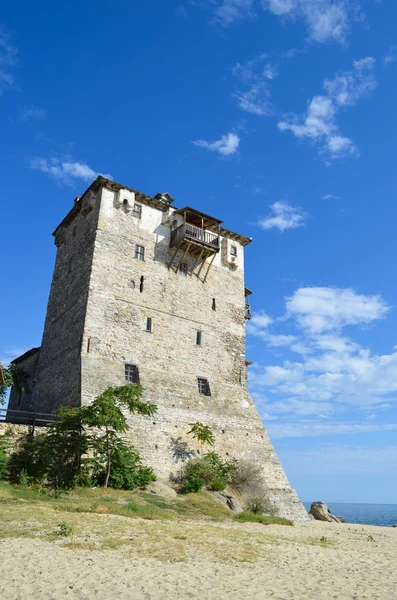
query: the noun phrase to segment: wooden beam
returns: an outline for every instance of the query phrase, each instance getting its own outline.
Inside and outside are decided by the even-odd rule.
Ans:
[[[214,252],[214,254],[211,261],[210,262],[206,273],[204,278],[203,282],[204,284],[206,280],[211,267],[215,258],[216,254]]]
[[[205,263],[207,259],[210,255],[211,254],[209,254],[205,256],[202,262],[199,270],[197,274],[197,277],[199,277],[204,264],[205,264]]]
[[[178,273],[180,267],[191,245],[191,243],[189,242],[180,260],[178,266],[177,264],[176,271],[174,272]]]
[[[174,255],[173,255],[171,260],[168,266],[168,269],[170,269],[177,254],[181,246],[184,241],[184,238],[182,238],[176,248]]]
[[[194,263],[193,267],[191,271],[191,275],[193,274],[194,270],[199,262],[201,258],[204,251],[204,249],[201,249],[201,251],[198,256],[198,257]]]

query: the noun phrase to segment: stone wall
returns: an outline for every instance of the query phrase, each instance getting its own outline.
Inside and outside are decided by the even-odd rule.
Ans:
[[[295,520],[308,520],[307,513],[291,488],[247,389],[245,346],[244,245],[247,240],[233,235],[233,245],[237,248],[236,267],[225,263],[223,250],[217,254],[204,283],[207,265],[202,269],[200,278],[191,273],[194,260],[188,253],[183,260],[189,266],[187,277],[169,266],[175,251],[169,248],[171,226],[180,225],[181,217],[174,214],[174,209],[142,199],[142,218],[135,217],[130,209],[134,201],[134,193],[109,182],[88,191],[56,231],[57,256],[40,356],[38,379],[33,396],[36,411],[53,412],[61,405],[88,404],[107,387],[125,384],[125,363],[137,365],[145,399],[156,404],[159,410],[154,418],[129,417],[129,437],[160,477],[167,478],[180,467],[184,448],[193,446],[187,434],[191,423],[198,421],[210,426],[216,437],[215,450],[226,457],[249,458],[261,464],[270,494],[280,513]],[[197,377],[208,378],[212,395],[206,396],[198,393]],[[145,247],[145,261],[135,258],[135,244]],[[230,242],[229,234],[223,230],[222,249]],[[152,332],[146,332],[146,320],[152,318]],[[201,331],[201,345],[196,344],[196,332]],[[182,249],[174,258],[174,267],[182,256]]]

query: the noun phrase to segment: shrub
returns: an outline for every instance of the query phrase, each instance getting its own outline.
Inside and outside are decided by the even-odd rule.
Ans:
[[[185,493],[196,493],[200,491],[204,485],[204,480],[198,477],[194,476],[188,476],[185,480],[184,482],[183,489]]]
[[[293,522],[287,519],[281,517],[264,515],[257,514],[249,511],[244,511],[235,516],[235,520],[245,523],[250,522],[260,523],[265,525],[274,524],[278,524],[282,525],[293,526]]]
[[[217,479],[213,481],[211,485],[211,490],[214,491],[222,491],[225,489],[226,485],[226,481],[222,479]]]
[[[216,452],[211,452],[200,458],[194,458],[185,463],[181,471],[178,476],[173,478],[173,482],[178,482],[185,493],[187,486],[190,491],[199,491],[190,487],[197,487],[199,480],[201,483],[200,488],[204,486],[215,491],[221,491],[225,488],[235,467],[236,461],[224,461]],[[191,483],[193,480],[197,480],[197,483]],[[191,482],[186,486],[187,481]]]
[[[119,439],[114,442],[110,453],[110,457],[112,468],[109,478],[108,485],[113,488],[119,489],[132,490],[136,488],[143,488],[156,479],[155,473],[152,468],[143,465],[139,454],[122,440]],[[106,466],[103,461],[101,470],[94,475],[98,484],[101,485],[105,482],[106,476]]]
[[[242,493],[256,493],[262,490],[264,484],[263,481],[263,474],[261,465],[251,460],[244,459],[237,462],[233,471],[231,474],[230,485],[235,491]]]
[[[256,514],[276,515],[276,508],[272,504],[265,494],[265,490],[263,490],[262,493],[249,495],[245,499],[244,505],[246,509],[250,512]]]
[[[6,478],[8,474],[8,466],[10,447],[11,444],[10,439],[10,435],[7,433],[0,437],[0,479]]]
[[[73,532],[73,527],[65,522],[62,522],[58,524],[58,528],[57,532],[56,532],[58,536],[65,537],[70,536]]]

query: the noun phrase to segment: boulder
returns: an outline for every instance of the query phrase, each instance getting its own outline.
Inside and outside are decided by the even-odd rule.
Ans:
[[[324,502],[318,501],[312,503],[310,509],[309,514],[313,515],[314,519],[322,521],[331,522],[340,522],[336,517],[332,516],[330,510]]]
[[[169,485],[160,481],[156,481],[149,484],[146,489],[147,492],[158,495],[166,499],[172,499],[177,496],[177,492]]]
[[[210,492],[213,497],[219,502],[237,514],[243,512],[243,509],[238,501],[235,496],[224,490],[219,492]]]

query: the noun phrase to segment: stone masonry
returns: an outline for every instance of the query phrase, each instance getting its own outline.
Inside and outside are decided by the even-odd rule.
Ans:
[[[135,446],[163,479],[176,472],[188,446],[195,446],[186,434],[190,423],[200,421],[210,426],[216,438],[215,450],[224,456],[249,458],[261,463],[266,483],[280,514],[298,521],[308,520],[308,516],[295,491],[291,488],[247,389],[245,346],[245,325],[244,248],[251,240],[221,227],[219,221],[192,209],[179,210],[171,206],[172,198],[167,194],[159,194],[153,198],[98,176],[54,232],[57,255],[47,312],[41,349],[15,360],[31,374],[32,392],[21,397],[11,392],[10,407],[53,414],[61,405],[74,406],[88,404],[107,387],[125,384],[125,365],[131,365],[144,390],[144,398],[159,406],[155,418],[134,417],[130,419],[130,435]],[[197,227],[190,226],[196,239],[183,239],[179,245],[171,242],[189,219],[201,220],[201,231],[208,226],[207,241],[220,236],[215,251],[201,242]],[[208,382],[205,393],[199,393],[198,378]]]

